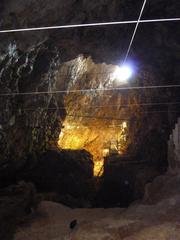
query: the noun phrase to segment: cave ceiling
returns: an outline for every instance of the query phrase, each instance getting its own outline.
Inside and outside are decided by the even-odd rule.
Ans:
[[[113,21],[134,20],[138,18],[139,14],[139,10],[142,4],[142,1],[109,0],[91,1],[81,1],[77,0],[61,1],[56,0],[52,2],[48,0],[42,1],[24,1],[18,0],[16,1],[9,0],[1,2],[1,19],[0,23],[1,29],[7,29],[46,26],[85,23]],[[117,63],[123,58],[133,32],[134,25],[126,25],[122,26],[115,26],[58,30],[18,33],[1,35],[1,46],[4,38],[4,44],[8,44],[7,39],[16,40],[21,48],[29,46],[41,40],[49,37],[53,39],[53,43],[58,46],[61,51],[63,62],[67,58],[72,59],[80,54],[86,54],[91,56],[95,61]],[[178,37],[179,27],[178,23],[172,23],[142,24],[139,28],[138,33],[132,51],[132,57],[139,57],[139,61],[149,60],[150,65],[153,60],[160,61],[158,58],[162,56],[162,51],[166,49],[170,50],[164,56],[170,57],[175,54],[175,45],[178,49]],[[159,1],[151,1],[147,2],[142,18],[146,19],[179,17],[179,4],[177,0],[167,1],[157,0]],[[152,54],[152,49],[155,50]]]

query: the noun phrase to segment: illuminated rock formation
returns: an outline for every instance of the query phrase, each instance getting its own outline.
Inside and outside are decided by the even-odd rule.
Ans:
[[[179,52],[180,48],[179,41],[180,31],[179,22],[140,23],[127,60],[134,66],[134,74],[129,82],[123,83],[118,81],[119,69],[125,58],[135,25],[129,24],[75,28],[70,28],[46,31],[19,32],[6,34],[0,34],[1,39],[0,44],[0,187],[11,185],[25,179],[34,182],[39,191],[47,191],[48,196],[57,195],[54,199],[72,207],[96,206],[101,207],[126,207],[133,201],[143,197],[146,182],[152,182],[146,189],[145,200],[151,203],[159,199],[163,201],[152,207],[135,205],[119,218],[122,210],[118,212],[115,221],[110,218],[98,226],[98,221],[90,223],[84,222],[82,228],[77,228],[73,239],[95,239],[94,232],[98,240],[97,229],[103,239],[149,239],[178,239],[179,230],[179,197],[174,195],[179,194],[179,178],[175,176],[163,176],[153,182],[154,178],[167,170],[167,141],[180,113],[179,105],[180,101],[179,87],[180,83],[180,73],[179,68],[180,56]],[[26,1],[18,0],[0,0],[0,29],[11,29],[86,23],[134,20],[138,18],[139,11],[143,0],[65,0],[30,0]],[[175,0],[148,1],[142,19],[179,17],[179,1]],[[53,228],[47,228],[50,232],[46,235],[44,224],[40,221],[40,239],[50,238]],[[62,218],[62,206],[59,212],[51,210],[51,216],[57,216]],[[55,229],[54,234],[62,225],[49,218]],[[33,233],[27,234],[24,230],[20,239],[33,238]],[[105,88],[129,87],[120,91],[114,90],[105,91]],[[94,176],[100,176],[104,173],[102,178],[93,178],[93,165],[91,153],[94,157]],[[76,216],[66,222],[64,215],[61,223],[68,225]],[[172,163],[179,167],[179,159],[175,158]],[[166,192],[174,197],[166,201]],[[2,222],[7,218],[2,214]],[[22,202],[18,201],[17,210]],[[62,237],[61,232],[55,238]],[[86,150],[73,151],[82,148]],[[14,208],[10,212],[17,212]],[[174,141],[169,141],[172,146]],[[173,235],[176,229],[177,235]],[[3,213],[6,208],[2,207]],[[116,229],[111,224],[116,225]]]
[[[93,59],[80,56],[79,57],[62,65],[59,70],[57,76],[57,88],[62,87],[62,82],[64,83],[64,87],[67,88],[67,92],[64,96],[64,103],[67,115],[63,124],[63,128],[60,134],[59,141],[59,145],[61,148],[72,149],[85,149],[94,155],[95,167],[95,175],[99,175],[103,167],[103,159],[104,155],[113,153],[124,154],[128,146],[132,141],[128,132],[129,120],[133,117],[137,118],[139,114],[139,107],[136,103],[136,94],[128,95],[121,92],[112,91],[107,91],[107,89],[119,87],[126,87],[130,84],[119,82],[118,79],[113,75],[117,67],[113,65],[101,64],[96,64],[91,60]],[[84,89],[84,91],[80,92],[77,90]]]

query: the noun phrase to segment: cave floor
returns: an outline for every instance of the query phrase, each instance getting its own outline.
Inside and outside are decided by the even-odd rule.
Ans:
[[[27,224],[18,228],[15,236],[15,240],[71,240],[122,240],[180,240],[180,195],[175,195],[168,198],[164,199],[153,205],[145,205],[141,203],[135,203],[126,209],[115,208],[111,209],[103,209],[99,208],[93,209],[71,209],[60,204],[46,201],[42,202],[39,207],[37,216]],[[70,229],[69,225],[75,218],[77,221],[77,225],[72,229]]]

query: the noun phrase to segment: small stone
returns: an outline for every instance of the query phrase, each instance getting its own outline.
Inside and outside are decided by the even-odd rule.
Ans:
[[[71,221],[69,225],[70,229],[74,229],[75,228],[77,224],[77,220],[75,219]]]

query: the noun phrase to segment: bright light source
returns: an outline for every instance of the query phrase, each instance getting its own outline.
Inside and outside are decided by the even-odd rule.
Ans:
[[[122,124],[123,128],[127,128],[127,122],[123,122]]]
[[[124,65],[120,67],[116,67],[116,69],[114,73],[114,78],[118,80],[120,82],[125,82],[132,76],[133,72],[132,68],[131,67],[127,65]]]

